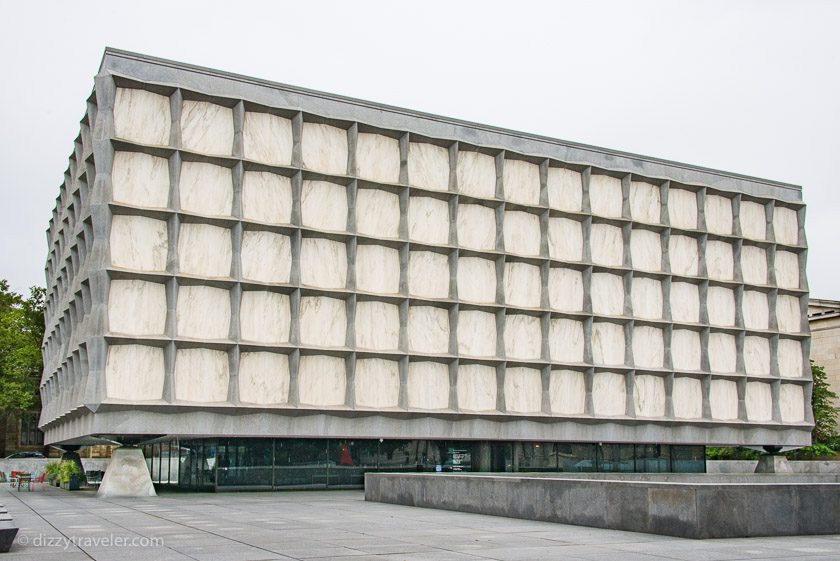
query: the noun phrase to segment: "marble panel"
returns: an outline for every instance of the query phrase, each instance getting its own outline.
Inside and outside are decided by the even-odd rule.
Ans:
[[[400,323],[399,309],[397,305],[376,301],[358,301],[356,305],[355,318],[355,337],[356,347],[361,349],[390,351],[399,349]]]
[[[697,239],[688,236],[676,235],[669,236],[669,255],[670,269],[673,274],[687,276],[699,276],[699,251]]]
[[[449,405],[450,383],[449,369],[448,365],[442,363],[423,361],[409,362],[407,380],[407,402],[409,408],[418,409],[447,409]]]
[[[134,206],[150,208],[167,208],[169,204],[170,178],[167,159],[136,152],[115,151],[111,177],[112,181],[112,197],[115,202]]]
[[[606,315],[619,316],[624,314],[625,294],[623,280],[622,276],[606,273],[594,272],[591,276],[591,300],[593,313],[597,315]]]
[[[241,274],[243,279],[248,280],[269,283],[289,283],[292,258],[291,253],[291,239],[286,235],[260,230],[246,230],[242,233],[241,252]]]
[[[594,414],[598,416],[612,416],[625,415],[626,409],[626,385],[625,376],[619,373],[605,372],[598,372],[594,374],[592,393]]]
[[[398,294],[400,287],[400,255],[397,249],[385,246],[361,244],[357,246],[355,267],[356,281],[356,288],[361,291],[372,292],[383,294]]]
[[[165,221],[140,216],[114,215],[112,219],[109,244],[111,265],[120,268],[149,272],[166,270],[168,251],[167,224]]]
[[[442,254],[425,251],[409,251],[408,291],[410,295],[429,298],[448,298],[450,286],[449,256]]]
[[[550,374],[549,399],[552,413],[560,415],[582,415],[585,411],[586,392],[584,375],[582,372],[567,370],[552,370]]]
[[[637,368],[662,368],[664,365],[664,352],[665,348],[663,330],[654,327],[636,325],[633,330],[632,345],[634,359],[634,363]]]
[[[290,380],[290,370],[288,356],[284,354],[265,352],[242,352],[240,356],[238,378],[239,398],[241,402],[260,405],[278,405],[288,403]]]
[[[449,150],[432,144],[411,142],[409,146],[408,161],[408,176],[410,185],[437,191],[448,191],[450,178]]]
[[[670,223],[672,227],[687,229],[697,229],[698,225],[698,217],[697,194],[691,191],[680,189],[670,189],[668,195],[668,203],[667,205]]]
[[[458,192],[466,195],[484,198],[495,198],[496,184],[496,174],[495,157],[477,152],[462,151],[458,152],[457,173]]]
[[[433,245],[445,245],[449,243],[450,221],[449,206],[446,201],[428,197],[417,197],[413,196],[409,198],[408,221],[408,235],[410,240]]]
[[[126,280],[112,279],[110,283],[108,303],[108,323],[110,332],[134,335],[163,335],[165,331],[167,311],[166,289],[164,284],[139,280]]]
[[[795,253],[784,251],[776,251],[775,256],[774,268],[776,283],[780,288],[795,289],[800,289],[800,283],[799,256]]]
[[[583,323],[579,321],[562,318],[555,318],[550,320],[549,331],[549,352],[551,361],[555,362],[572,363],[580,363],[584,362],[584,347],[585,341]]]
[[[413,352],[446,354],[449,352],[450,332],[449,313],[447,309],[429,306],[410,306],[408,313],[408,324],[407,329],[409,350]]]
[[[742,277],[745,284],[764,285],[768,284],[767,279],[767,257],[766,250],[762,248],[744,244],[741,249],[741,263]]]
[[[674,417],[682,419],[697,419],[702,417],[703,411],[703,405],[702,386],[701,381],[693,378],[681,377],[675,377],[673,381],[672,394],[672,400],[674,413]]]
[[[636,375],[634,385],[634,403],[635,413],[637,417],[665,417],[666,396],[664,378],[658,376],[646,375]]]
[[[401,215],[399,198],[397,194],[378,189],[365,189],[357,189],[355,210],[356,224],[356,229],[359,234],[385,238],[399,238],[400,217]]]
[[[231,273],[232,251],[231,230],[207,224],[189,223],[181,223],[178,241],[179,271],[186,274],[214,278],[229,277]]]
[[[559,311],[576,312],[583,310],[584,299],[583,278],[582,272],[577,270],[561,268],[551,268],[549,271],[548,288],[549,296],[549,305],[554,309]]]
[[[788,208],[776,206],[773,212],[773,223],[775,242],[788,245],[799,245],[799,228],[797,212]]]
[[[114,133],[115,137],[143,144],[165,146],[169,145],[171,124],[170,101],[169,97],[138,89],[117,88],[114,107]]]
[[[301,222],[303,226],[322,230],[343,231],[347,229],[348,212],[347,189],[341,185],[324,181],[304,180],[302,184],[301,195]]]
[[[347,324],[346,305],[344,300],[318,296],[301,297],[299,315],[301,344],[308,345],[330,347],[344,347],[346,343],[346,332]]]
[[[776,315],[778,328],[780,332],[791,333],[798,333],[802,331],[802,325],[803,315],[800,306],[800,302],[798,297],[787,295],[778,295],[776,302]]]
[[[461,355],[481,357],[495,357],[497,341],[496,322],[495,314],[473,310],[461,310],[459,314],[457,334],[458,346],[458,351]]]
[[[803,351],[802,344],[799,340],[785,339],[779,339],[778,344],[778,363],[780,376],[786,378],[801,378],[803,375]]]
[[[540,204],[540,194],[541,186],[539,165],[519,160],[505,159],[503,173],[503,183],[506,201],[535,206]]]
[[[593,360],[594,364],[609,365],[623,365],[625,362],[625,347],[624,328],[622,325],[605,322],[594,322],[592,326],[591,340]]]
[[[177,401],[206,403],[227,401],[229,380],[229,364],[227,352],[218,350],[196,348],[192,349],[177,349],[176,356],[174,378],[174,394]]]
[[[772,399],[772,393],[770,384],[761,382],[747,382],[745,393],[745,404],[747,419],[750,421],[768,421],[772,420],[772,410],[773,406]]]
[[[764,330],[769,328],[769,306],[767,294],[762,292],[746,290],[743,294],[742,303],[742,311],[744,326],[747,329],[755,329]]]
[[[542,354],[542,334],[540,317],[536,317],[523,314],[508,314],[505,319],[504,340],[506,358],[511,359],[538,360]]]
[[[178,336],[199,339],[229,339],[231,312],[230,290],[198,285],[179,286],[176,310],[176,331]]]
[[[242,194],[242,213],[245,220],[276,224],[290,224],[293,204],[291,180],[287,177],[267,172],[245,171],[243,179]]]
[[[547,180],[547,185],[548,203],[551,208],[571,212],[580,212],[582,209],[582,177],[579,172],[569,169],[549,167],[548,171]]]
[[[710,333],[708,341],[708,352],[711,372],[728,373],[732,373],[736,372],[737,356],[735,336],[727,333]]]
[[[506,252],[524,255],[536,256],[540,255],[541,236],[540,223],[540,217],[535,214],[518,211],[504,211],[503,235]]]
[[[182,211],[210,216],[231,217],[233,196],[232,169],[203,162],[184,161],[181,166],[179,186],[180,207]]]
[[[722,420],[734,420],[738,418],[738,393],[735,381],[715,379],[711,381],[709,399],[711,410],[711,415],[713,419]]]
[[[612,266],[622,266],[624,263],[624,246],[622,229],[613,225],[595,223],[591,225],[590,236],[591,256],[592,262],[599,265]]]
[[[707,274],[709,278],[719,280],[734,280],[734,266],[733,247],[730,243],[714,240],[708,240],[706,246],[706,262]]]
[[[549,258],[567,261],[578,262],[583,260],[583,232],[582,225],[579,221],[558,217],[549,218],[547,235]]]
[[[181,121],[181,142],[184,149],[194,152],[211,155],[232,155],[234,136],[233,109],[208,102],[184,100],[182,108]]]
[[[400,167],[400,151],[398,139],[378,134],[364,133],[359,133],[357,138],[356,155],[357,174],[360,178],[383,183],[399,183]]]
[[[474,364],[463,364],[458,367],[457,386],[458,406],[461,411],[496,411],[497,390],[496,371],[494,367]]]
[[[494,303],[496,299],[496,266],[494,261],[475,257],[459,257],[458,262],[457,287],[459,300],[483,303]]]
[[[457,227],[458,243],[461,247],[478,250],[494,250],[496,246],[496,225],[495,212],[493,208],[472,204],[459,204],[457,212]]]
[[[645,319],[661,319],[663,316],[663,298],[661,282],[654,279],[643,277],[634,277],[632,283],[631,296],[631,300],[633,308],[633,316]]]
[[[328,239],[316,238],[302,238],[301,243],[300,270],[300,279],[302,285],[324,288],[345,288],[347,281],[347,271],[348,267],[346,247],[343,242]]]
[[[634,229],[631,234],[630,246],[632,263],[634,268],[638,270],[653,271],[662,271],[662,248],[660,235],[658,233],[646,230]]]
[[[698,323],[700,318],[699,309],[700,309],[699,286],[690,283],[672,282],[670,292],[670,302],[672,321],[679,323]]]
[[[700,333],[694,331],[682,329],[674,329],[672,332],[670,345],[673,368],[678,371],[696,371],[701,369],[701,358],[702,354]]]
[[[784,423],[797,423],[805,421],[805,405],[804,390],[801,386],[790,384],[780,384],[779,401],[781,420]]]
[[[629,199],[631,215],[634,221],[655,224],[660,223],[661,202],[659,186],[646,182],[632,181],[630,186]]]
[[[105,369],[105,387],[107,398],[112,399],[136,401],[158,400],[162,398],[165,374],[164,352],[162,348],[139,345],[109,345]]]
[[[505,303],[510,306],[527,307],[541,307],[541,275],[539,266],[518,262],[505,262],[504,281]]]
[[[522,367],[510,367],[505,370],[504,383],[505,406],[506,412],[519,413],[539,413],[542,408],[542,383],[540,370]]]
[[[293,140],[292,122],[288,119],[267,113],[253,112],[246,112],[244,117],[243,130],[243,150],[245,159],[256,161],[272,165],[290,165],[292,160]]]
[[[711,325],[724,326],[734,326],[736,313],[735,294],[733,290],[727,288],[715,286],[709,286],[707,293],[707,304],[708,320]]]
[[[770,354],[770,342],[767,338],[758,336],[746,336],[744,339],[744,354],[745,370],[748,375],[770,375],[771,371]]]
[[[400,382],[399,373],[399,362],[375,358],[361,358],[356,360],[354,381],[355,391],[355,401],[357,406],[376,408],[393,408],[399,405]]]
[[[339,175],[346,175],[348,164],[348,145],[347,130],[323,124],[304,122],[302,130],[302,140],[301,145],[303,166],[308,169],[328,174]]]
[[[333,406],[343,406],[346,401],[346,367],[344,358],[331,356],[317,355],[304,355],[300,357],[298,376],[299,403],[304,406],[324,407]]]
[[[705,199],[705,215],[707,231],[711,233],[725,235],[731,235],[733,228],[732,201],[728,198],[716,195],[707,195]]]
[[[620,179],[605,175],[591,174],[590,179],[589,188],[590,206],[592,214],[605,217],[621,217],[623,210],[623,200],[622,183]]]
[[[739,215],[739,219],[741,230],[741,235],[745,238],[757,240],[766,240],[766,226],[767,222],[765,206],[755,202],[742,200],[740,204]]]
[[[289,342],[291,320],[289,295],[264,291],[243,291],[241,296],[240,313],[240,338],[244,341],[251,341],[269,344],[280,344]]]

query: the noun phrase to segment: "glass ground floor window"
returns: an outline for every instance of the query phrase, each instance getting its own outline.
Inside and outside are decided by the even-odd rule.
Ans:
[[[667,472],[701,473],[706,471],[704,446],[655,444],[610,444],[592,443],[361,439],[223,438],[179,439],[173,438],[146,445],[143,450],[153,480],[156,484],[191,490],[310,488],[357,488],[363,485],[365,473],[370,471],[459,472]]]

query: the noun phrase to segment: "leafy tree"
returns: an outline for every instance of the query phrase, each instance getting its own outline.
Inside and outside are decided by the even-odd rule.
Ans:
[[[813,381],[812,400],[812,406],[815,424],[812,434],[814,443],[827,444],[837,439],[837,410],[834,403],[838,395],[830,389],[824,368],[811,361],[811,369]]]
[[[38,402],[37,390],[42,369],[41,345],[44,333],[44,311],[45,289],[38,287],[32,287],[27,298],[9,289],[8,281],[0,279],[0,415],[17,414],[32,409]]]

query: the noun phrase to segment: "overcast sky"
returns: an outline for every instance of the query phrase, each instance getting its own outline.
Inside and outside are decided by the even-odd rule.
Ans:
[[[807,205],[808,273],[812,297],[840,299],[840,192],[835,168],[840,154],[840,2],[703,1],[455,2],[347,2],[209,2],[166,1],[28,2],[5,3],[0,41],[3,76],[0,91],[3,131],[0,155],[3,210],[0,273],[17,290],[45,282],[43,271],[47,248],[44,234],[105,46],[478,122],[802,185]]]

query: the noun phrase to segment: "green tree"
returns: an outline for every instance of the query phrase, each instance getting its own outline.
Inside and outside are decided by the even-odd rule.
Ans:
[[[813,444],[828,444],[837,438],[837,410],[835,406],[837,394],[830,389],[824,368],[811,361],[811,369],[813,381],[812,404],[815,426],[812,433]]]
[[[42,367],[41,345],[44,333],[44,311],[45,289],[38,287],[31,287],[29,296],[25,297],[9,289],[8,281],[0,279],[0,415],[17,414],[31,409],[38,404],[38,388]]]

